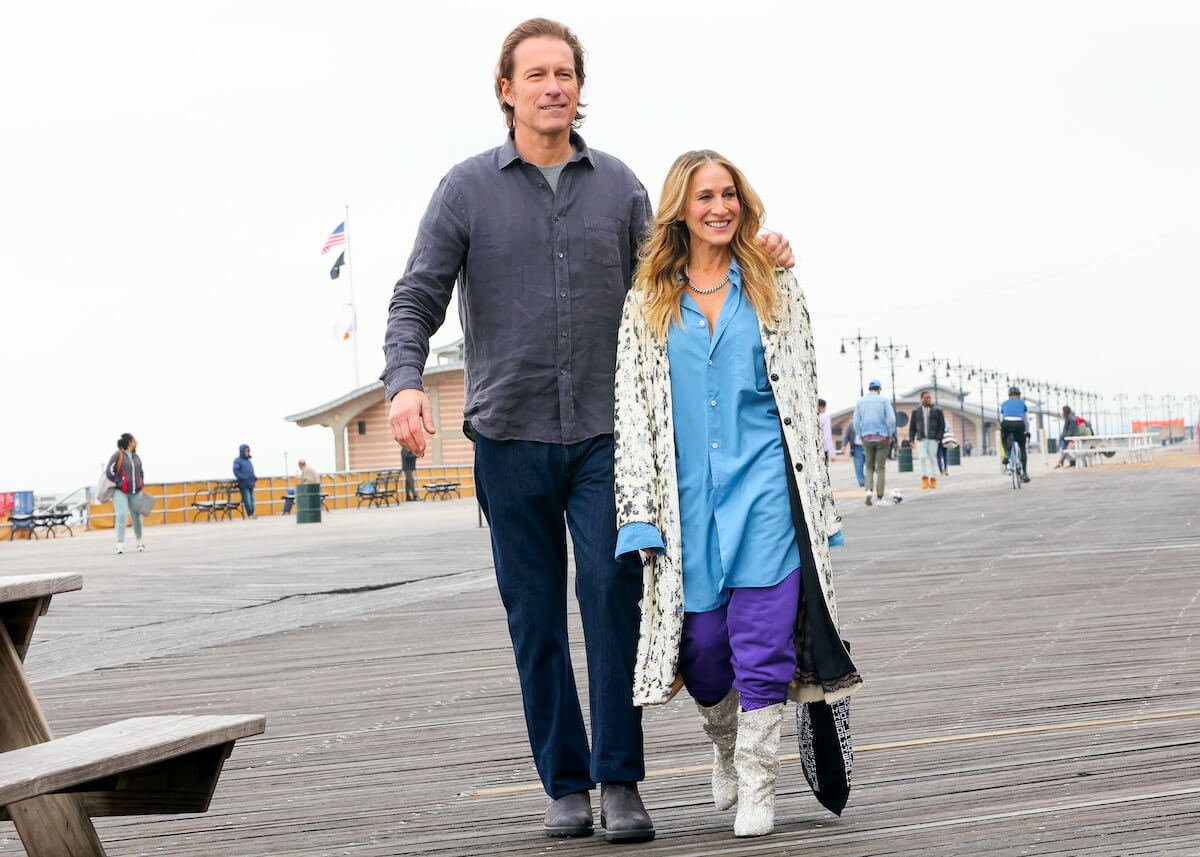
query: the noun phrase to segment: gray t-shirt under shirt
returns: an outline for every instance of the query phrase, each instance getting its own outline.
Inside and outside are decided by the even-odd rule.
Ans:
[[[569,161],[550,166],[538,166],[539,171],[543,174],[552,191],[556,193],[557,189],[557,183],[564,168]]]

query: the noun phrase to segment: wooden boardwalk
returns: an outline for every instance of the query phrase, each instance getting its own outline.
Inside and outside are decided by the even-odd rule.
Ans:
[[[148,530],[148,553],[112,556],[112,533],[2,546],[0,572],[81,571],[85,589],[58,597],[36,630],[28,671],[54,732],[60,736],[134,714],[266,713],[267,733],[238,744],[205,816],[103,819],[96,823],[111,855],[586,855],[617,848],[623,853],[742,855],[1200,855],[1200,467],[1101,468],[1084,472],[1042,473],[1022,492],[1008,490],[992,461],[965,464],[933,495],[910,490],[900,507],[865,508],[852,490],[841,500],[849,545],[835,554],[843,628],[868,685],[854,700],[856,763],[851,801],[841,819],[827,814],[810,795],[794,756],[783,764],[776,834],[757,840],[734,840],[731,813],[717,813],[707,801],[708,751],[692,704],[685,699],[646,713],[647,780],[642,789],[659,831],[649,845],[613,846],[598,838],[556,842],[539,834],[545,801],[528,754],[511,651],[492,576],[489,541],[470,500],[328,514],[321,526],[276,519]],[[0,823],[0,856],[24,854],[10,823]],[[795,724],[785,719],[784,752],[795,753]]]

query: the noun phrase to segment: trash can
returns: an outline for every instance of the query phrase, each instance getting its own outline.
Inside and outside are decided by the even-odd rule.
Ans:
[[[1048,453],[1052,454],[1058,452],[1058,442],[1057,438],[1047,438],[1047,447]]]
[[[898,451],[898,468],[899,472],[913,472],[913,450],[909,447],[901,447]]]
[[[947,466],[953,465],[956,466],[961,465],[961,449],[956,446],[952,447],[948,447],[946,451],[947,453]]]
[[[296,519],[298,524],[309,523],[321,523],[321,504],[320,495],[322,485],[315,483],[297,484],[295,492]]]

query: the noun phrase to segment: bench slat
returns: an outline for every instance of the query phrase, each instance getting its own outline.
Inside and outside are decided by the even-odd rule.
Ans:
[[[36,796],[54,793],[157,765],[182,756],[200,757],[202,751],[230,744],[240,738],[262,733],[265,729],[265,717],[258,715],[172,715],[133,718],[47,742],[0,753],[0,807]],[[225,753],[214,755],[218,773]]]
[[[80,590],[82,586],[82,576],[78,574],[45,574],[35,575],[0,576],[0,603],[6,603],[44,597],[71,591]]]

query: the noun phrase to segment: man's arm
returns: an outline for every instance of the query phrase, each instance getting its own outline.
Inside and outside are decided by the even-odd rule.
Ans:
[[[464,264],[469,243],[465,203],[450,178],[446,176],[436,190],[423,217],[405,273],[396,283],[391,301],[384,347],[385,368],[381,376],[389,401],[389,421],[395,441],[418,456],[423,455],[426,447],[425,434],[434,434],[432,406],[423,389],[421,378],[428,354],[430,338],[443,324],[455,281]]]

